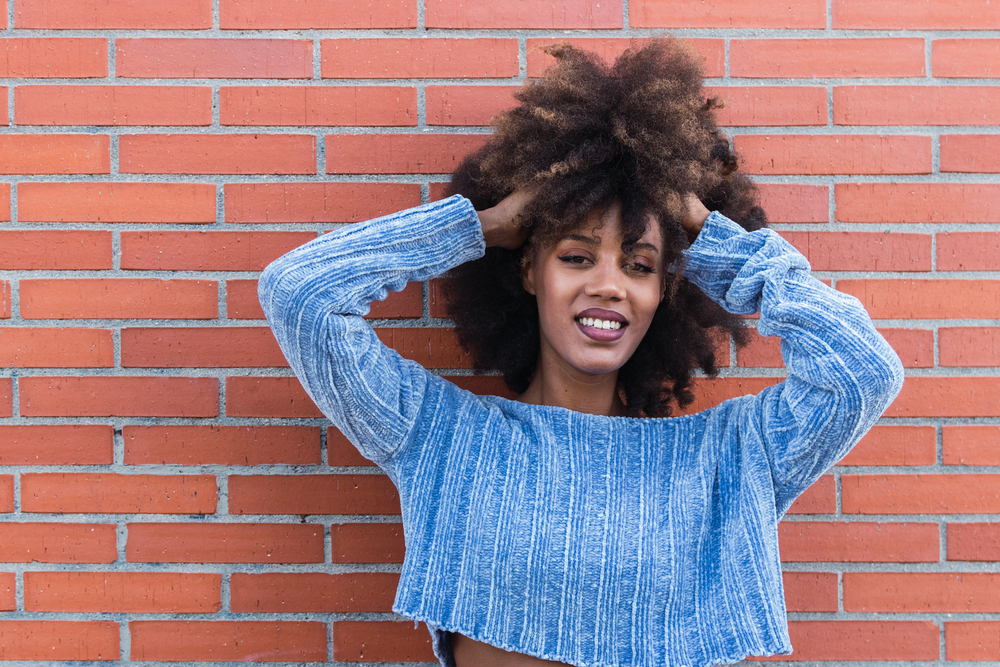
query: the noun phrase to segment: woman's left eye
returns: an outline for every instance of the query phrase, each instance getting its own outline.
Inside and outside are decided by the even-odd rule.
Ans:
[[[632,262],[627,265],[630,270],[637,271],[643,273],[652,273],[655,271],[654,268],[640,262]]]
[[[568,255],[559,257],[560,260],[567,263],[576,264],[581,264],[587,260],[587,258],[582,256],[574,255]]]

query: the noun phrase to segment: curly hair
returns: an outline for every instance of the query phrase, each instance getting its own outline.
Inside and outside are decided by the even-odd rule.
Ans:
[[[605,210],[616,201],[621,203],[622,250],[630,252],[646,230],[650,218],[658,223],[663,241],[663,265],[677,270],[667,275],[667,293],[641,343],[618,373],[618,391],[630,417],[669,417],[674,402],[683,409],[693,401],[692,374],[697,367],[709,376],[717,375],[715,351],[721,337],[730,334],[740,346],[748,339],[742,320],[724,311],[681,275],[688,238],[679,221],[685,216],[684,193],[694,192],[709,210],[717,210],[750,231],[767,225],[752,181],[738,169],[738,158],[715,123],[714,109],[722,106],[715,98],[703,99],[700,58],[678,39],[656,38],[643,47],[626,51],[610,67],[594,54],[561,43],[544,49],[557,60],[541,79],[528,80],[514,96],[521,104],[493,119],[496,130],[485,146],[466,157],[454,172],[446,193],[467,196],[478,211],[491,207],[519,187],[534,187],[538,192],[521,217],[530,230],[527,243],[516,251],[491,246],[482,258],[453,269],[442,291],[461,346],[469,353],[476,373],[499,369],[509,390],[523,394],[532,379],[540,348],[537,300],[522,287],[520,268],[525,253],[535,253],[578,227],[592,210]]]

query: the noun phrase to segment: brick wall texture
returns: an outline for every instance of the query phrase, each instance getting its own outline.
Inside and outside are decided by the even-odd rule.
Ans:
[[[511,92],[550,63],[538,46],[566,39],[611,58],[632,44],[662,33],[688,38],[703,57],[709,90],[728,101],[718,118],[758,183],[773,226],[808,257],[818,277],[861,299],[908,369],[902,393],[867,438],[797,501],[779,531],[795,662],[1000,661],[1000,3],[989,0],[198,0],[0,0],[0,633],[0,660],[34,665],[48,661],[251,661],[405,664],[433,661],[426,631],[390,612],[404,550],[396,489],[323,418],[287,367],[256,302],[256,278],[267,262],[328,230],[435,199],[460,157],[485,142],[491,116],[512,103]],[[368,316],[385,343],[475,392],[505,392],[498,377],[473,377],[430,282],[393,294]],[[756,337],[746,350],[724,349],[721,378],[700,384],[694,411],[778,381],[784,373],[777,339]]]

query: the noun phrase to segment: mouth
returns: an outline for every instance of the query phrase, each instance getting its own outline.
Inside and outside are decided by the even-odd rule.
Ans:
[[[609,342],[617,340],[623,336],[628,325],[624,317],[616,312],[593,308],[584,311],[576,317],[575,321],[581,332],[593,340],[601,342]]]

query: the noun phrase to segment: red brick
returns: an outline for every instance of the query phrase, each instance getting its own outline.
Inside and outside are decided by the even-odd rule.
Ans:
[[[349,440],[335,427],[327,427],[327,458],[329,466],[375,466],[373,462],[361,455]]]
[[[859,298],[873,318],[900,319],[948,319],[952,318],[995,319],[1000,317],[1000,281],[947,279],[927,280],[912,279],[890,280],[842,279],[837,282],[837,289]]]
[[[131,640],[130,660],[188,661],[323,662],[327,660],[327,626],[324,622],[302,621],[128,621]]]
[[[926,0],[917,3],[904,0],[881,0],[874,2],[867,0],[833,0],[832,10],[833,28],[858,29],[935,30],[959,30],[964,29],[983,30],[1000,28],[1000,9],[988,0]]]
[[[804,521],[785,521],[779,524],[779,547],[783,562],[887,562],[906,563],[935,562],[939,561],[939,525],[933,522],[919,523],[914,522],[896,523]]]
[[[119,162],[122,173],[247,174],[316,174],[316,138],[309,135],[235,135],[178,134],[170,135],[145,134],[141,135],[122,135],[119,140]]]
[[[833,475],[824,475],[815,482],[795,500],[787,511],[788,514],[833,514],[837,513],[836,500],[836,483]]]
[[[880,328],[879,331],[899,355],[905,368],[934,368],[934,345],[933,334],[932,330],[900,328],[896,329],[884,329]]]
[[[914,223],[1000,223],[1000,185],[989,183],[842,183],[835,186],[836,220],[846,222],[889,223],[899,222]]]
[[[1000,365],[1000,329],[993,327],[941,327],[939,331],[939,365],[943,367],[987,367]]]
[[[400,515],[399,496],[393,483],[387,476],[379,474],[343,475],[264,475],[252,476],[228,475],[229,514],[362,515]]]
[[[227,319],[266,319],[259,302],[257,286],[259,281],[247,279],[248,280],[231,280],[226,282],[226,299]]]
[[[307,79],[313,77],[313,61],[312,40],[303,39],[167,38],[117,38],[116,43],[116,77],[128,78],[232,78]]]
[[[358,524],[331,524],[332,563],[400,563],[404,562],[405,546],[403,527],[401,523],[362,523]]]
[[[640,49],[650,40],[646,38],[581,38],[567,39],[563,38],[527,39],[527,77],[541,77],[549,66],[555,63],[555,59],[541,51],[542,47],[558,43],[567,42],[580,49],[597,53],[606,63],[612,63],[623,53],[630,48]],[[725,76],[725,39],[699,39],[683,38],[684,42],[702,58],[703,76],[710,78]]]
[[[125,475],[109,473],[22,473],[21,478],[21,512],[64,513],[190,514],[214,514],[217,505],[218,491],[215,475]]]
[[[471,368],[471,361],[460,347],[453,329],[449,328],[382,328],[375,331],[384,344],[400,353],[405,358],[410,359],[428,368]]]
[[[505,38],[454,39],[450,38],[385,38],[363,39],[347,38],[343,39],[325,39],[321,41],[321,70],[323,78],[355,79],[360,78],[460,78],[513,77],[518,75],[518,40]]]
[[[15,501],[14,476],[7,474],[0,474],[0,513],[13,513],[15,510]]]
[[[19,522],[15,523],[0,523],[0,530],[5,538],[0,541],[0,562],[79,563],[111,563],[117,560],[116,524],[102,524],[58,522],[50,523]]]
[[[0,425],[0,465],[110,465],[113,461],[113,427],[109,425]]]
[[[351,3],[333,3],[316,0],[220,0],[220,29],[247,30],[278,29],[286,30],[307,29],[363,29],[386,28],[417,28],[417,4],[415,0],[369,0]]]
[[[946,621],[944,625],[945,631],[945,659],[949,661],[1000,661],[1000,623],[993,621],[966,621],[962,622]]]
[[[508,0],[502,3],[484,3],[471,0],[426,0],[425,15],[426,28],[469,29],[618,29],[623,28],[623,11],[622,0],[612,0],[596,3],[586,0]]]
[[[996,513],[1000,507],[1000,487],[997,474],[961,474],[932,473],[928,474],[866,475],[841,475],[843,514],[943,514]]]
[[[212,223],[216,221],[216,186],[212,184],[178,183],[125,183],[95,182],[65,183],[27,182],[18,184],[18,218],[23,222],[178,223]]]
[[[123,431],[125,449],[124,458],[125,465],[272,465],[279,464],[302,465],[317,465],[321,463],[320,448],[320,431],[319,427],[293,426],[195,426],[172,425],[168,426],[124,426]]]
[[[706,96],[715,96],[725,103],[725,107],[715,112],[719,126],[797,126],[826,125],[828,121],[827,89],[819,87],[779,87],[759,86],[755,87],[709,87],[705,89]]]
[[[326,135],[326,172],[330,174],[358,174],[377,173],[420,174],[451,173],[465,156],[488,142],[489,135],[409,134],[393,134],[385,135],[356,134],[352,135]]]
[[[773,223],[824,223],[829,221],[829,187],[824,185],[813,185],[762,183],[756,185],[760,195],[760,204],[766,212],[769,221]]]
[[[126,553],[128,562],[175,563],[322,563],[324,538],[322,524],[210,523],[129,523]]]
[[[836,232],[782,231],[781,235],[800,251],[809,260],[813,270],[824,271],[931,271],[931,234],[886,234],[878,232]]]
[[[0,78],[98,78],[108,76],[108,42],[106,38],[70,38],[32,37],[24,38],[14,37],[0,40]]]
[[[105,135],[71,134],[0,134],[0,174],[105,174],[110,173],[110,138]]]
[[[1000,123],[1000,89],[984,86],[836,86],[833,91],[834,124],[845,125],[995,125]]]
[[[212,27],[212,5],[210,0],[183,0],[164,3],[157,0],[128,0],[112,3],[102,0],[14,0],[15,27],[21,29],[153,29],[167,30],[207,29]]]
[[[212,89],[207,87],[169,86],[94,86],[66,85],[40,86],[18,86],[15,90],[15,122],[21,125],[103,125],[118,126],[141,125],[210,125],[212,121]]]
[[[986,465],[993,466],[1000,465],[1000,426],[992,425],[944,425],[942,429],[942,444],[943,464],[948,465]]]
[[[947,560],[952,561],[995,561],[1000,559],[1000,523],[974,522],[948,522],[947,527]]]
[[[13,417],[12,391],[12,378],[0,378],[0,417]]]
[[[116,613],[214,613],[221,609],[221,574],[206,574],[160,572],[32,572],[24,572],[24,611],[49,612]]]
[[[507,388],[501,376],[473,376],[469,375],[455,376],[441,375],[442,378],[453,383],[460,388],[478,395],[495,395],[507,398],[513,399],[516,395]],[[713,400],[717,397],[713,393],[707,400]]]
[[[675,414],[691,414],[705,410],[731,398],[749,394],[757,394],[765,388],[780,382],[783,378],[757,377],[730,377],[713,379],[697,378],[692,385],[692,389],[695,396],[694,402],[685,410],[678,410]],[[447,378],[453,382],[458,378]],[[503,378],[497,378],[501,383]]]
[[[215,319],[218,315],[217,299],[219,283],[207,280],[103,279],[25,279],[20,281],[21,315],[27,319],[94,319],[103,318],[182,319]]]
[[[236,612],[259,613],[336,613],[373,612],[390,613],[399,580],[399,574],[390,572],[377,572],[332,574],[318,573],[266,573],[262,574],[234,573],[230,579],[231,611]]]
[[[932,74],[937,77],[962,78],[995,78],[1000,75],[1000,39],[935,39],[932,43]]]
[[[11,187],[9,183],[0,184],[0,222],[6,222],[11,220]]]
[[[160,377],[47,377],[21,378],[19,385],[20,397],[20,411],[22,416],[70,416],[213,417],[218,415],[218,378]]]
[[[213,232],[161,231],[157,232],[122,232],[121,237],[121,268],[139,270],[200,271],[260,271],[278,257],[316,237],[315,232]]]
[[[415,126],[417,122],[417,89],[412,87],[338,86],[309,87],[299,86],[235,86],[220,88],[220,120],[222,125],[329,126]]]
[[[783,583],[787,611],[798,612],[838,612],[838,585],[836,573],[812,572],[799,572],[783,572]]]
[[[409,208],[420,204],[420,186],[416,184],[374,183],[252,183],[248,184],[226,184],[225,189],[226,208],[225,221],[233,223],[301,223],[324,222],[331,223],[363,221]]]
[[[634,28],[741,28],[826,29],[826,0],[802,0],[793,3],[780,0],[763,0],[759,2],[749,3],[737,0],[631,0],[629,4],[629,25]]]
[[[993,377],[908,377],[900,394],[885,414],[890,417],[1000,417],[1000,407],[996,398],[1000,393],[1000,379]]]
[[[940,629],[933,621],[899,621],[878,619],[874,620],[822,620],[814,621],[798,620],[789,622],[789,634],[794,651],[787,659],[794,660],[835,661],[926,661],[939,659]]]
[[[195,327],[157,328],[123,328],[121,332],[121,364],[123,368],[140,367],[144,368],[233,367],[287,367],[287,362],[269,327]]]
[[[1000,270],[1000,234],[993,232],[955,232],[955,233],[939,233],[936,238],[937,256],[936,268],[940,271],[991,271]]]
[[[750,174],[853,174],[919,174],[930,173],[932,169],[932,141],[930,136],[854,135],[741,135],[734,137],[734,149],[745,159],[744,169]]]
[[[14,573],[10,572],[0,573],[0,611],[15,611],[17,607],[16,596],[16,577]]]
[[[40,620],[1,620],[0,625],[0,660],[45,661],[105,660],[118,660],[120,656],[119,622],[110,621],[62,621]]]
[[[112,329],[101,329],[38,327],[0,327],[0,366],[16,368],[111,368],[115,366]]]
[[[518,103],[512,96],[519,88],[515,86],[426,86],[425,93],[427,125],[464,126],[482,126],[489,125],[491,118],[508,109],[515,107]]]
[[[956,572],[845,572],[843,576],[844,594],[844,610],[848,612],[903,613],[949,612],[954,613],[996,613],[1000,608],[1000,575],[994,573]]]
[[[941,135],[940,140],[940,172],[989,173],[1000,173],[1000,158],[994,153],[1000,149],[1000,136],[992,135]]]
[[[323,417],[322,412],[315,405],[296,378],[292,377],[228,377],[226,381],[226,415],[232,417],[297,418]]]
[[[103,270],[112,268],[112,233],[108,231],[89,231],[11,230],[0,232],[0,270]]]
[[[763,337],[754,330],[749,330],[750,339],[747,345],[737,350],[737,366],[742,367],[763,367],[780,368],[784,366],[780,348],[780,339],[776,337]]]
[[[367,319],[394,319],[419,318],[422,314],[422,290],[421,283],[410,283],[400,292],[390,292],[385,300],[370,302],[370,312],[363,317]],[[256,280],[227,280],[227,316],[231,319],[265,319],[264,314],[258,299]]]
[[[0,125],[9,125],[9,119],[8,110],[4,108],[0,110]],[[7,99],[8,90],[6,86],[0,86],[0,99]]]
[[[333,660],[349,662],[426,662],[435,660],[428,630],[422,624],[418,627],[411,621],[334,621],[332,625],[333,645]]]
[[[730,41],[730,75],[736,77],[759,78],[870,77],[925,77],[925,40],[921,38],[851,38],[763,39],[734,39]]]

